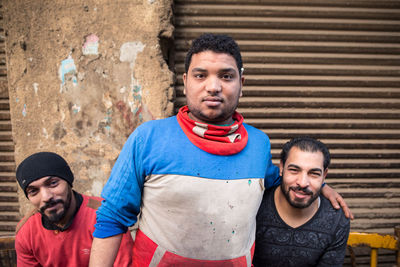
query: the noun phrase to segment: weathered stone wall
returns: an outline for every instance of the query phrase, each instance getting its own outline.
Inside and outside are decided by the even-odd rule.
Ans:
[[[166,59],[168,47],[163,47],[172,40],[173,28],[171,22],[172,12],[171,8],[172,0],[97,0],[75,1],[49,0],[33,1],[13,0],[4,2],[4,13],[9,92],[16,164],[18,165],[26,156],[39,151],[52,151],[60,154],[68,161],[75,175],[74,188],[83,193],[94,195],[99,195],[124,142],[133,129],[144,121],[163,118],[173,114],[173,74],[168,68]],[[19,194],[23,213],[28,207],[25,197]]]

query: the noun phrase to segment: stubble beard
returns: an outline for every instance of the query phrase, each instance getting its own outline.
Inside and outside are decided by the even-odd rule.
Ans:
[[[194,108],[192,107],[196,105],[191,105],[190,101],[187,100],[187,104],[189,109],[190,114],[191,113],[197,118],[201,119],[203,122],[213,124],[217,124],[221,122],[225,121],[232,117],[236,110],[238,106],[239,102],[239,98],[238,96],[236,103],[228,110],[223,109],[220,113],[213,116],[206,115],[201,109]],[[226,98],[222,101],[226,104]]]
[[[39,211],[42,215],[43,216],[47,218],[47,220],[54,224],[56,224],[63,220],[67,213],[71,204],[72,194],[72,193],[70,189],[67,198],[65,202],[61,199],[57,200],[53,200],[49,201],[46,205],[42,207]],[[62,211],[56,210],[47,214],[45,212],[47,208],[52,207],[58,204],[61,203],[63,207]]]
[[[294,187],[287,187],[283,181],[283,176],[284,174],[282,172],[282,182],[280,186],[281,190],[281,191],[290,205],[295,208],[302,209],[309,207],[319,196],[321,192],[322,188],[320,187],[316,193],[314,193],[310,190],[308,188]],[[291,199],[290,194],[290,190],[297,191],[301,191],[311,196],[309,200],[308,201],[303,203],[301,202],[297,202]]]

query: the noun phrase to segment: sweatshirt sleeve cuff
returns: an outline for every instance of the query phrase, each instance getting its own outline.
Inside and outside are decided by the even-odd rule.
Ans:
[[[116,221],[111,219],[105,218],[101,218],[103,219],[98,219],[96,224],[95,225],[95,229],[93,233],[93,236],[97,238],[106,238],[124,233],[128,230],[128,227],[127,227]]]

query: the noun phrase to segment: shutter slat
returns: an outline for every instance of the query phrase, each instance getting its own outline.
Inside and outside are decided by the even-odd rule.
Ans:
[[[10,109],[8,91],[5,46],[5,39],[3,25],[3,15],[0,18],[0,234],[14,234],[16,225],[20,218],[17,189],[18,187],[16,182],[15,173],[14,144],[12,139]],[[2,7],[0,4],[0,12],[2,12]]]

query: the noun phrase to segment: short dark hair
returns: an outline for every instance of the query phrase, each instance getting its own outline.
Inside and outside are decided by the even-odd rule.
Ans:
[[[215,34],[207,33],[203,34],[196,39],[192,41],[191,47],[189,49],[186,55],[185,62],[185,72],[187,73],[190,65],[193,54],[196,54],[205,51],[211,51],[217,53],[225,53],[231,55],[235,59],[239,72],[240,77],[241,75],[241,70],[243,66],[242,59],[240,52],[239,46],[234,40],[234,39],[229,36],[220,34]]]
[[[318,151],[322,152],[324,159],[323,163],[324,169],[325,170],[327,169],[330,163],[330,153],[326,145],[320,141],[317,140],[313,138],[307,136],[303,136],[301,137],[296,137],[284,144],[283,148],[281,152],[280,157],[282,163],[284,166],[288,156],[288,155],[292,147],[296,147],[300,149],[301,151],[314,152],[318,152]]]

